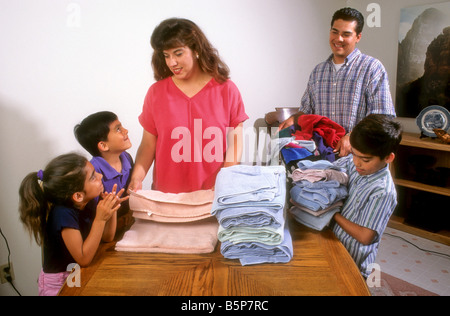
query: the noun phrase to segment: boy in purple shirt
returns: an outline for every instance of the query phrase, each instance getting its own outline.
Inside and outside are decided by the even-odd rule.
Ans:
[[[93,114],[87,117],[79,124],[75,126],[74,131],[77,140],[93,157],[91,161],[96,171],[103,176],[102,180],[105,192],[112,192],[114,184],[117,184],[117,192],[125,187],[125,196],[134,163],[130,154],[126,152],[132,145],[128,137],[128,130],[123,127],[116,114],[108,111],[101,111]],[[130,225],[132,218],[129,213],[129,205],[127,200],[118,211],[118,229]]]

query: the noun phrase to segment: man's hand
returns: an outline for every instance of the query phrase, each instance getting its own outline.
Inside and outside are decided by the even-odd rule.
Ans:
[[[297,123],[300,116],[304,114],[306,114],[300,111],[299,112],[291,116],[279,125],[278,131],[282,130],[283,129],[287,128]]]
[[[348,156],[351,152],[350,136],[351,135],[347,134],[339,140],[338,145],[337,143],[335,150],[332,152],[337,153],[339,153],[339,157],[343,157]]]
[[[282,130],[291,126],[294,124],[294,116],[292,116],[290,117],[279,125],[278,131]]]

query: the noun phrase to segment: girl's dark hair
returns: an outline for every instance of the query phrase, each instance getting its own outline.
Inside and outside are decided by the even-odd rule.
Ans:
[[[46,224],[47,218],[52,205],[62,205],[70,207],[74,206],[72,198],[73,194],[77,192],[83,192],[86,177],[85,173],[85,169],[87,161],[85,157],[73,153],[59,156],[51,161],[43,171],[42,180],[38,178],[38,173],[34,172],[27,175],[22,182],[19,191],[19,208],[20,218],[25,227],[34,237],[38,245],[42,245],[45,238]]]
[[[98,143],[102,141],[107,141],[110,130],[110,124],[118,119],[117,114],[107,111],[101,111],[93,114],[87,117],[79,124],[75,126],[74,131],[75,136],[78,141],[82,147],[88,151],[93,157],[102,156],[98,148]]]
[[[359,122],[351,132],[350,139],[351,146],[361,152],[361,153],[379,157],[383,159],[392,153],[396,153],[397,150],[402,139],[402,129],[401,125],[385,115],[379,114],[371,114]]]
[[[191,50],[199,55],[198,61],[201,69],[206,73],[210,74],[217,82],[222,83],[229,79],[229,68],[220,58],[217,50],[213,47],[199,27],[193,22],[186,19],[176,18],[172,18],[163,21],[156,27],[151,37],[151,45],[154,50],[152,58],[152,64],[155,80],[158,81],[169,77],[173,75],[166,63],[163,51],[182,46],[188,46]]]
[[[364,17],[358,10],[351,8],[347,7],[339,10],[334,13],[333,18],[332,16],[331,27],[332,27],[335,21],[339,19],[341,19],[345,21],[356,21],[357,25],[355,30],[357,35],[358,35],[362,32],[364,25]]]

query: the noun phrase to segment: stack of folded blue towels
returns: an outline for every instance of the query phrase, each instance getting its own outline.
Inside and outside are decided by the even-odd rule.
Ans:
[[[282,166],[259,166],[238,165],[226,168],[222,168],[217,177],[215,187],[215,195],[211,213],[217,218],[219,225],[218,238],[221,242],[221,252],[224,257],[230,259],[240,259],[241,265],[247,265],[265,263],[282,263],[289,262],[293,255],[292,239],[285,220],[286,184],[286,169]]]
[[[309,227],[320,231],[327,227],[335,213],[339,212],[343,206],[343,201],[348,195],[347,187],[348,181],[348,175],[344,172],[345,170],[338,167],[326,160],[312,161],[303,160],[297,163],[298,168],[291,175],[294,185],[290,191],[291,198],[291,202],[294,206],[289,211],[297,221]]]

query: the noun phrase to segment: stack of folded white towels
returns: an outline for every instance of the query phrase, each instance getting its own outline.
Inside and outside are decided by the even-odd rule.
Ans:
[[[215,194],[211,213],[216,216],[219,224],[218,238],[221,242],[221,252],[227,259],[239,259],[242,265],[265,263],[284,263],[290,261],[293,254],[292,239],[285,220],[286,190],[286,169],[282,166],[259,166],[238,165],[221,169],[216,179]]]
[[[347,197],[348,193],[347,189],[348,177],[344,170],[334,165],[330,162],[326,160],[312,161],[305,160],[298,163],[298,169],[295,169],[291,175],[294,185],[290,190],[291,202],[294,206],[289,211],[297,221],[313,229],[321,231],[328,226],[335,213],[340,212],[343,204],[343,200]]]

